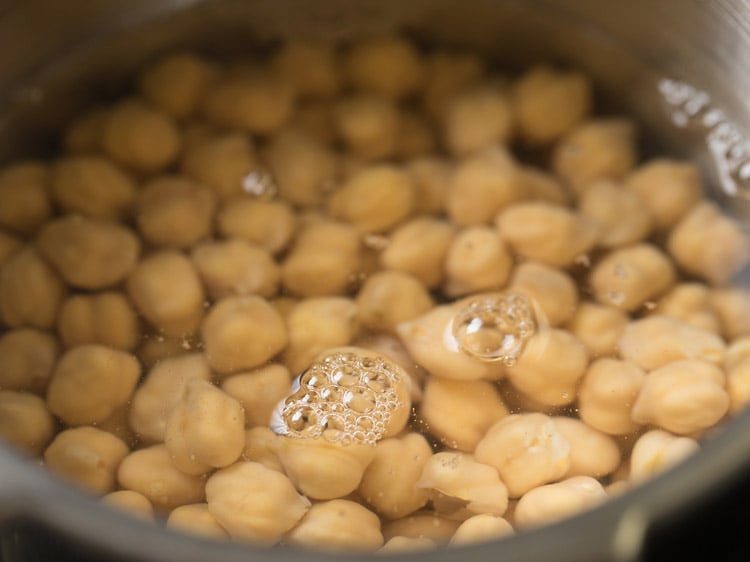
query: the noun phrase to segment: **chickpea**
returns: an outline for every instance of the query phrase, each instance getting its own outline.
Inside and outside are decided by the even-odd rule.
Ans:
[[[217,218],[219,230],[224,237],[231,238],[238,238],[263,247],[273,254],[277,254],[283,251],[289,244],[295,232],[296,222],[292,209],[286,203],[279,201],[262,201],[251,199],[236,199],[224,207],[219,213]]]
[[[521,166],[521,174],[524,181],[531,200],[541,201],[560,206],[566,206],[570,203],[571,195],[559,179],[549,172],[545,170],[531,166]]]
[[[167,527],[175,530],[197,535],[204,538],[215,539],[228,539],[229,535],[210,512],[207,503],[200,503],[180,506],[171,511],[166,522]]]
[[[567,325],[567,329],[585,346],[590,356],[595,357],[610,355],[615,353],[618,341],[623,330],[628,322],[627,314],[615,307],[589,302],[581,302]]]
[[[675,434],[690,434],[714,426],[727,412],[731,401],[725,389],[726,380],[723,372],[716,365],[698,360],[674,361],[650,372],[647,376],[632,410],[632,419],[638,423],[651,423]]]
[[[90,295],[73,295],[66,299],[61,306],[57,322],[57,329],[63,344],[67,348],[85,344],[101,344],[125,351],[133,351],[136,347],[140,336],[138,319],[128,299],[121,292],[109,291]]]
[[[290,393],[291,383],[291,376],[289,371],[285,366],[278,364],[271,364],[249,372],[231,376],[223,380],[221,386],[222,390],[239,402],[244,409],[245,423],[247,427],[268,426],[273,410],[279,402]]]
[[[118,163],[141,173],[154,173],[164,170],[177,159],[181,146],[180,131],[168,115],[147,106],[133,99],[120,102],[112,109],[103,128],[102,143],[105,153]]]
[[[209,512],[233,539],[248,540],[261,545],[272,545],[297,524],[310,508],[310,501],[297,493],[289,479],[282,474],[254,462],[238,462],[213,474],[206,483],[206,494]]]
[[[334,111],[334,124],[338,135],[353,154],[367,161],[387,158],[394,155],[399,145],[401,124],[401,115],[397,106],[391,101],[376,95],[368,94],[359,94],[346,99],[338,103]]]
[[[380,271],[368,277],[358,293],[356,301],[359,321],[363,327],[376,332],[396,333],[397,324],[414,319],[432,308],[434,304],[431,296],[422,283],[411,275],[398,271]]]
[[[557,428],[570,445],[570,467],[565,477],[584,476],[598,478],[611,474],[620,464],[621,456],[618,444],[613,438],[577,419],[568,417],[553,417]]]
[[[295,102],[295,92],[288,81],[277,75],[256,70],[227,76],[216,82],[207,94],[204,105],[204,111],[208,118],[220,126],[242,129],[257,135],[270,135],[282,128],[293,114]]]
[[[204,501],[206,494],[204,490],[204,478],[185,474],[175,468],[171,461],[165,445],[161,444],[137,450],[132,452],[123,459],[117,471],[118,481],[122,489],[136,491],[147,497],[156,509],[162,511],[169,511],[182,505],[198,503]]]
[[[325,192],[335,176],[338,168],[338,161],[334,152],[323,143],[312,136],[300,130],[289,129],[281,132],[273,138],[265,153],[265,158],[270,168],[280,195],[286,201],[294,205],[313,208],[323,202]]]
[[[125,217],[131,210],[136,194],[136,185],[132,178],[106,157],[81,155],[64,158],[54,165],[51,176],[51,190],[56,202],[64,212],[81,214],[88,217],[103,219],[115,220]]]
[[[726,371],[729,371],[750,355],[750,336],[742,336],[732,341],[727,347],[723,363],[723,366]]]
[[[221,375],[225,375],[260,366],[284,348],[288,340],[287,330],[279,313],[262,297],[254,296],[230,297],[218,301],[208,314],[201,328],[201,333],[205,348],[205,353],[211,368]]]
[[[266,249],[238,239],[203,243],[193,248],[192,259],[211,299],[216,300],[231,296],[243,296],[255,294],[265,297],[273,297],[277,292],[281,274],[280,268]]]
[[[506,519],[490,514],[479,514],[471,517],[462,522],[450,540],[450,544],[454,546],[472,544],[491,541],[514,534],[513,528]]]
[[[620,356],[648,371],[664,366],[674,361],[685,359],[697,359],[721,365],[725,352],[725,344],[721,338],[710,332],[695,328],[672,318],[656,315],[629,323],[625,328],[619,341]]]
[[[545,322],[552,326],[560,326],[569,320],[575,312],[578,304],[578,292],[575,282],[567,273],[541,263],[531,262],[523,262],[515,268],[509,287],[514,292],[524,294],[539,307]]]
[[[352,225],[326,220],[312,223],[301,231],[282,266],[282,285],[294,295],[306,297],[343,295],[347,290],[360,267],[361,253],[360,233]]]
[[[32,394],[7,390],[0,390],[0,438],[28,454],[37,456],[45,449],[55,433],[55,420],[48,410],[43,399]]]
[[[460,523],[429,511],[420,511],[398,520],[388,522],[384,524],[382,530],[384,538],[388,541],[396,536],[415,539],[429,539],[434,545],[447,544],[455,532]]]
[[[300,96],[329,98],[337,94],[340,88],[339,63],[337,54],[331,45],[296,41],[287,41],[274,56],[271,62],[275,70],[282,78],[290,83]]]
[[[508,246],[495,230],[486,226],[465,227],[453,239],[444,262],[446,278],[444,292],[450,296],[460,296],[472,293],[502,288],[509,278],[513,262]]]
[[[413,111],[403,111],[401,115],[398,138],[396,149],[396,155],[399,159],[406,160],[421,157],[426,157],[435,152],[437,143],[435,137],[432,125],[425,117],[420,114]]]
[[[590,508],[602,502],[607,498],[607,494],[601,484],[593,478],[586,476],[576,476],[557,483],[549,484],[535,488],[527,492],[519,501],[514,514],[514,520],[519,527],[526,527],[547,524]]]
[[[541,328],[526,342],[525,346],[515,364],[506,368],[508,379],[516,389],[533,399],[547,406],[559,406],[569,404],[575,400],[578,381],[583,377],[588,364],[588,357],[585,347],[571,334],[565,330]]]
[[[0,171],[0,226],[16,234],[28,235],[36,231],[52,215],[52,204],[48,191],[48,186],[50,173],[46,165],[33,161],[28,161],[12,165]]]
[[[728,339],[735,339],[750,334],[750,291],[742,288],[720,288],[712,290],[709,298],[712,310],[719,321],[721,326],[721,332]]]
[[[624,246],[644,240],[650,233],[653,221],[647,207],[636,193],[622,187],[610,180],[599,180],[591,183],[585,192],[581,194],[578,205],[581,213],[599,225],[601,235],[597,244],[605,248],[612,248]]]
[[[641,435],[636,442],[631,453],[630,464],[630,482],[641,482],[677,464],[699,449],[699,443],[692,438],[676,436],[659,429],[655,429]]]
[[[580,386],[578,401],[580,419],[593,428],[611,435],[627,435],[637,430],[640,425],[631,420],[631,411],[645,380],[645,373],[633,363],[610,358],[602,358],[591,363]]]
[[[180,166],[182,173],[202,185],[208,186],[222,203],[234,198],[244,194],[243,181],[255,168],[256,161],[253,148],[248,135],[237,132],[213,134],[200,139],[186,148],[182,157]]]
[[[154,521],[154,514],[153,507],[147,497],[140,493],[130,490],[118,490],[102,496],[102,502],[117,509],[119,509],[130,515],[151,521]]]
[[[182,177],[174,175],[163,175],[149,181],[142,187],[137,199],[136,220],[139,231],[146,242],[156,246],[167,246],[181,248],[187,248],[211,235],[214,210],[216,206],[215,196],[211,190]]]
[[[533,144],[545,144],[555,141],[579,124],[590,112],[592,103],[591,85],[587,77],[580,73],[562,71],[544,66],[535,66],[524,73],[514,85],[513,108],[519,131],[525,140]]]
[[[10,257],[22,247],[22,242],[17,238],[0,230],[0,269],[7,262]]]
[[[32,392],[36,394],[43,394],[47,387],[52,370],[59,353],[59,345],[53,336],[45,332],[30,328],[20,328],[5,331],[0,337],[0,389]]]
[[[537,201],[517,204],[502,211],[497,217],[495,223],[501,235],[515,253],[525,258],[538,261],[551,266],[564,267],[572,265],[577,257],[590,251],[598,241],[599,231],[598,226],[585,216],[562,207],[544,202]]]
[[[498,212],[527,197],[527,189],[518,165],[511,154],[505,148],[493,146],[472,155],[457,165],[449,180],[445,201],[445,209],[452,222],[459,226],[470,226],[490,224]]]
[[[473,451],[491,426],[508,415],[508,410],[493,385],[489,381],[473,380],[453,380],[431,376],[425,383],[424,394],[420,408],[420,417],[424,421],[426,430],[450,448],[468,452]]]
[[[67,152],[81,154],[97,152],[101,150],[104,130],[107,122],[109,118],[110,110],[107,108],[96,106],[74,119],[66,128],[63,135],[63,146]]]
[[[172,250],[163,250],[147,257],[138,263],[127,280],[126,286],[128,294],[137,309],[149,323],[168,336],[181,336],[195,332],[201,321],[204,311],[204,292],[197,272],[191,261],[183,253]]]
[[[218,71],[213,64],[206,59],[191,53],[177,52],[162,57],[150,65],[141,75],[138,82],[139,90],[146,100],[161,110],[175,118],[184,118],[194,113],[210,87],[217,77]]]
[[[667,243],[668,250],[680,267],[687,272],[698,276],[714,285],[721,285],[725,283],[747,263],[750,256],[750,248],[746,236],[737,224],[722,213],[714,203],[705,201],[694,206],[672,230]]]
[[[362,41],[353,47],[344,60],[344,70],[349,81],[360,90],[371,91],[388,98],[399,99],[407,97],[415,93],[422,84],[424,73],[424,63],[416,48],[408,41],[400,36],[375,38]]]
[[[625,177],[632,169],[637,161],[636,132],[634,124],[623,118],[604,118],[584,121],[562,137],[555,146],[552,165],[555,173],[569,185],[579,195],[596,180],[606,179],[619,180]]]
[[[44,452],[44,460],[47,467],[70,482],[81,486],[94,493],[104,493],[114,490],[118,467],[129,451],[126,444],[111,434],[93,427],[84,426],[65,430],[58,434]]]
[[[47,223],[40,231],[36,246],[41,255],[51,263],[67,283],[77,288],[92,290],[104,289],[119,283],[132,271],[136,264],[140,251],[140,242],[134,233],[128,228],[117,223],[74,215],[67,215],[59,219]]]
[[[509,101],[503,92],[489,84],[484,84],[460,93],[449,102],[444,120],[444,131],[445,143],[452,153],[459,156],[466,155],[495,144],[508,144],[513,131],[513,117]]]
[[[272,470],[282,473],[284,472],[283,466],[278,456],[280,437],[266,426],[256,426],[246,430],[245,447],[241,457],[243,461],[250,461],[259,463]]]
[[[289,544],[327,551],[373,551],[382,546],[383,540],[378,517],[368,509],[353,501],[342,499],[335,499],[313,505],[297,526],[291,530],[287,537]]]
[[[25,246],[8,259],[0,271],[0,312],[5,325],[12,328],[23,326],[47,329],[54,327],[60,304],[64,297],[65,287],[61,280],[52,268],[46,263],[32,246]]]
[[[421,214],[439,214],[444,211],[446,197],[452,166],[448,161],[433,156],[423,156],[406,163],[406,169],[412,178],[415,195],[415,212]]]
[[[47,392],[47,403],[50,411],[70,425],[91,424],[104,421],[112,415],[119,406],[123,405],[130,399],[140,375],[140,367],[136,358],[128,353],[100,345],[90,344],[72,348],[63,354],[54,369]]]
[[[399,536],[395,536],[390,539],[378,550],[378,554],[395,553],[393,554],[421,551],[424,550],[430,550],[436,547],[436,545],[432,540],[425,538],[414,538]]]
[[[702,193],[702,184],[699,171],[696,166],[690,163],[664,159],[653,159],[635,169],[625,178],[624,186],[638,195],[647,208],[657,229],[664,230],[672,227],[700,200]]]
[[[426,57],[426,73],[422,99],[423,104],[428,114],[435,120],[445,116],[447,108],[454,97],[479,83],[485,73],[485,61],[474,53],[462,52],[438,51]]]
[[[653,311],[656,314],[672,317],[696,328],[717,334],[721,332],[720,322],[712,307],[712,295],[708,287],[700,283],[682,283],[677,285],[659,301]]]
[[[671,262],[659,249],[649,243],[642,243],[611,251],[591,271],[590,282],[599,303],[611,305],[629,312],[635,310],[646,302],[663,294],[674,284],[676,275]]]
[[[399,271],[410,274],[420,281],[429,289],[436,288],[441,284],[444,274],[444,263],[452,241],[454,237],[454,229],[448,222],[441,219],[426,217],[412,219],[394,231],[387,246],[380,255],[381,264],[385,269]]]
[[[475,457],[478,462],[495,467],[498,471],[502,481],[507,487],[510,498],[518,498],[537,486],[560,479],[567,473],[570,467],[570,445],[557,428],[552,418],[540,413],[509,415],[493,425],[476,447]]]
[[[198,475],[207,473],[213,468],[222,468],[234,463],[241,455],[245,443],[244,420],[244,411],[240,403],[232,397],[205,380],[194,379],[186,381],[183,393],[168,419],[164,435],[166,447],[175,466],[184,473]]]

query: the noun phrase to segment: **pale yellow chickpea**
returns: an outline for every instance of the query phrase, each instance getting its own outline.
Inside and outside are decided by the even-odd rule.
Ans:
[[[712,306],[712,294],[709,288],[702,283],[686,282],[677,285],[660,299],[653,311],[653,313],[672,317],[694,327],[717,334],[721,333],[721,323]]]
[[[198,476],[188,475],[180,471],[173,465],[166,448],[162,443],[131,452],[122,460],[117,471],[118,483],[122,489],[136,491],[147,497],[156,509],[160,511],[169,511],[182,505],[198,503],[204,501],[206,494],[204,488],[205,478]]]
[[[219,201],[223,202],[244,194],[243,181],[255,168],[256,162],[253,146],[247,134],[236,132],[208,135],[187,146],[181,159],[180,168],[183,173],[195,181],[212,189]]]
[[[346,223],[324,220],[312,222],[302,229],[282,265],[282,284],[291,294],[303,297],[343,295],[351,285],[360,268],[361,254],[361,235],[356,228]]]
[[[574,418],[560,416],[553,418],[557,428],[570,445],[570,467],[565,477],[582,476],[588,476],[594,478],[599,478],[611,474],[621,463],[621,454],[617,441],[608,435],[588,425],[582,421]]]
[[[48,223],[41,229],[36,242],[37,249],[56,269],[66,282],[74,287],[89,290],[104,289],[119,283],[134,269],[140,253],[140,241],[133,231],[118,223],[75,215],[67,215]]]
[[[513,131],[513,115],[510,103],[505,93],[492,84],[481,84],[457,95],[449,102],[443,124],[443,134],[447,147],[455,156],[463,156],[495,144],[508,144]]]
[[[426,57],[425,64],[426,75],[422,98],[422,102],[428,114],[435,119],[439,119],[443,117],[450,102],[455,96],[479,83],[485,73],[486,62],[475,53],[438,50]]]
[[[671,255],[682,269],[705,280],[714,285],[723,285],[747,263],[750,256],[750,248],[747,237],[738,224],[722,213],[716,204],[706,200],[695,205],[673,228],[667,242],[667,247]]]
[[[518,527],[525,528],[549,523],[593,507],[608,498],[607,494],[601,484],[593,478],[586,476],[575,476],[559,482],[541,486],[528,491],[519,501],[514,513],[514,521]]]
[[[127,216],[131,210],[136,194],[136,184],[130,176],[107,158],[90,155],[64,157],[53,166],[50,180],[51,192],[57,204],[63,212],[76,213],[95,218],[116,220]]]
[[[396,155],[399,159],[404,160],[421,157],[427,157],[435,152],[437,143],[432,125],[423,115],[413,111],[402,111],[399,129],[398,140],[396,150]]]
[[[203,354],[193,353],[175,357],[168,357],[156,363],[148,373],[133,395],[129,417],[130,424],[141,440],[148,442],[163,442],[167,421],[183,395],[188,381],[193,380],[209,381],[211,374],[208,364]]]
[[[51,412],[70,425],[90,424],[104,421],[112,415],[116,409],[129,401],[140,375],[140,366],[136,358],[128,353],[97,344],[76,346],[64,353],[54,368],[47,392],[47,404]]]
[[[292,85],[296,92],[301,96],[321,98],[329,98],[333,96],[339,91],[341,79],[339,70],[339,62],[336,50],[331,44],[296,41],[286,41],[272,58],[271,63],[275,71]]]
[[[166,522],[166,526],[171,529],[211,539],[228,539],[229,535],[210,512],[207,503],[200,503],[180,506],[171,511]]]
[[[750,402],[750,359],[746,358],[741,360],[731,367],[727,372],[727,390],[730,400],[729,412],[733,415],[740,413]]]
[[[394,155],[400,142],[401,115],[397,106],[392,101],[376,95],[368,94],[360,94],[345,99],[337,104],[334,111],[334,125],[338,135],[353,154],[367,161],[383,159]]]
[[[56,430],[54,418],[47,408],[43,399],[32,394],[7,390],[0,390],[0,437],[11,445],[28,454],[37,456],[41,454],[52,438]]]
[[[181,336],[196,332],[204,313],[204,291],[197,271],[190,259],[180,252],[173,250],[164,250],[152,254],[140,261],[127,279],[126,288],[129,296],[137,309],[149,323],[167,336]]]
[[[238,401],[209,382],[198,379],[186,381],[183,394],[167,420],[164,437],[167,450],[174,465],[184,473],[198,475],[208,473],[211,469],[229,466],[240,457],[245,444],[244,417],[243,407]]]
[[[488,429],[499,420],[508,415],[508,410],[493,384],[487,381],[475,380],[453,380],[430,376],[426,381],[420,409],[420,416],[426,424],[425,429],[433,436],[440,440],[445,446],[467,452],[473,451]]]
[[[181,146],[180,132],[173,120],[166,113],[153,109],[138,101],[131,99],[124,99],[112,108],[103,127],[102,144],[106,154],[118,163],[141,173],[154,173],[164,170],[177,159]]]
[[[46,165],[36,161],[27,161],[11,165],[0,171],[0,226],[16,234],[30,234],[37,230],[52,214],[52,203],[49,192],[50,172]]]
[[[140,233],[145,241],[155,246],[167,246],[181,248],[188,248],[197,242],[210,236],[212,232],[213,216],[216,205],[216,198],[211,190],[181,176],[173,175],[162,175],[150,180],[141,187],[136,201],[135,218]]]
[[[657,298],[669,290],[676,280],[675,270],[669,258],[657,247],[648,243],[640,243],[635,245],[613,250],[594,266],[589,278],[595,297],[600,303],[613,306],[629,312],[633,311],[649,301]]]
[[[140,92],[146,100],[161,110],[176,118],[184,118],[194,113],[211,85],[217,78],[218,70],[210,61],[193,53],[181,52],[175,52],[161,57],[146,68],[140,76],[138,82],[138,87]]]
[[[521,173],[523,180],[526,184],[526,188],[529,194],[529,198],[533,200],[542,201],[561,206],[566,206],[570,201],[571,195],[560,180],[551,173],[543,169],[528,165],[526,166],[521,166]]]
[[[374,551],[381,547],[384,541],[380,528],[380,521],[376,515],[361,504],[345,499],[336,499],[314,504],[305,515],[296,527],[291,530],[285,539],[292,545],[324,551],[363,552]]]
[[[750,291],[742,287],[714,288],[710,295],[710,304],[720,323],[722,334],[728,339],[735,339],[750,334]]]
[[[724,341],[716,334],[696,328],[670,317],[655,315],[631,322],[625,327],[618,343],[620,356],[648,371],[664,366],[672,362],[687,359],[695,359],[721,365],[723,361],[726,349]]]
[[[566,133],[558,142],[555,147],[552,160],[552,166],[556,174],[562,179],[577,193],[582,193],[594,180],[607,179],[618,180],[624,178],[634,167],[638,158],[636,142],[636,129],[632,122],[623,118],[599,118],[585,121]]]
[[[585,254],[595,246],[599,238],[599,227],[595,222],[581,214],[560,206],[541,201],[531,201],[517,204],[502,210],[495,220],[495,224],[503,238],[515,253],[525,258],[538,261],[551,266],[564,267],[570,266],[578,256]]]
[[[4,331],[0,338],[0,390],[26,391],[42,395],[46,389],[54,366],[57,360],[59,352],[59,346],[57,341],[53,336],[46,332],[31,328],[18,328]]]
[[[101,344],[125,351],[135,350],[140,337],[139,322],[135,312],[128,299],[121,292],[109,291],[87,295],[72,295],[65,300],[60,309],[57,321],[57,331],[64,346],[68,348],[84,344]]]
[[[273,411],[277,404],[285,397],[290,394],[291,382],[291,375],[288,369],[280,364],[271,364],[248,372],[234,375],[223,380],[221,384],[222,390],[239,402],[244,410],[245,423],[247,427],[268,426]]]
[[[654,429],[640,436],[636,442],[631,453],[630,461],[629,480],[636,483],[641,482],[679,463],[699,449],[698,441],[689,437],[676,436],[660,429]]]
[[[120,510],[130,515],[151,521],[154,521],[154,510],[149,499],[141,493],[130,490],[118,490],[104,495],[101,499],[103,503]]]
[[[608,248],[620,247],[644,240],[650,233],[653,221],[647,207],[638,195],[632,191],[624,188],[610,180],[595,180],[580,196],[578,203],[579,212],[598,224],[600,232],[598,243],[601,247]]]
[[[527,396],[542,404],[549,406],[558,406],[569,404],[576,399],[576,385],[583,376],[588,365],[588,357],[585,347],[567,330],[540,328],[532,337],[527,340],[524,348],[515,364],[506,368],[508,379],[515,388]]]
[[[337,155],[325,144],[309,134],[297,129],[287,129],[274,136],[264,153],[265,159],[273,175],[280,197],[292,205],[307,207],[320,205],[326,195],[326,191],[336,175],[338,167]]]
[[[201,333],[208,362],[212,369],[223,376],[260,366],[284,348],[288,341],[288,333],[282,317],[264,298],[256,296],[228,297],[217,302],[209,312],[201,327]]]
[[[289,479],[284,475],[255,462],[238,462],[213,474],[206,483],[205,491],[209,512],[233,539],[247,540],[260,545],[273,545],[299,522],[311,506],[309,500],[297,492]]]
[[[474,453],[477,461],[495,467],[498,471],[502,481],[508,488],[509,497],[516,498],[536,487],[563,478],[570,468],[570,446],[551,418],[539,413],[509,415],[493,425],[478,444]]]
[[[445,208],[450,220],[459,226],[468,226],[490,224],[500,211],[527,197],[527,188],[518,164],[508,150],[499,146],[492,146],[470,156],[457,165],[450,177],[445,200]]]
[[[540,263],[530,261],[522,263],[515,268],[508,288],[516,293],[524,294],[541,309],[542,317],[539,321],[543,321],[554,327],[562,325],[568,321],[576,311],[578,303],[578,290],[574,281],[567,273],[553,267]]]
[[[496,290],[504,286],[510,276],[513,260],[508,246],[495,229],[487,226],[474,226],[461,229],[453,239],[444,261],[445,275],[444,291],[446,295],[453,297],[489,290]]]
[[[0,269],[4,265],[11,256],[23,246],[21,240],[16,237],[4,232],[0,229]]]
[[[243,461],[250,461],[259,463],[272,470],[283,473],[284,470],[278,455],[280,441],[280,437],[276,434],[267,426],[256,426],[246,430],[245,446],[241,457]]]
[[[102,147],[103,132],[107,122],[110,113],[109,109],[99,106],[95,106],[76,117],[68,124],[63,133],[63,145],[66,151],[72,153],[92,153],[100,151]]]
[[[450,544],[454,546],[474,544],[496,540],[513,534],[514,530],[510,523],[505,519],[491,514],[479,514],[471,517],[462,522],[450,540]]]
[[[401,37],[392,36],[369,39],[359,42],[346,54],[343,67],[347,78],[357,89],[373,92],[391,99],[400,99],[416,93],[424,79],[424,63],[420,54],[410,42]]]
[[[567,329],[585,346],[590,356],[595,357],[610,355],[616,352],[617,343],[623,330],[627,324],[629,319],[628,315],[619,309],[608,305],[590,302],[581,302],[567,325]]]
[[[421,508],[428,502],[429,497],[428,490],[417,488],[417,483],[426,464],[432,456],[432,448],[424,437],[417,433],[408,433],[402,436],[384,439],[376,444],[374,458],[365,471],[358,488],[360,495],[380,515],[389,519],[399,519]]]
[[[447,544],[461,522],[452,520],[430,511],[420,511],[400,519],[384,523],[382,530],[385,541],[389,540],[396,536],[415,539],[428,539],[435,545]]]
[[[742,336],[731,341],[728,346],[724,357],[723,366],[727,372],[734,368],[739,363],[750,356],[750,336]]]
[[[32,246],[25,246],[10,257],[5,263],[0,271],[0,313],[5,325],[9,327],[33,327],[43,329],[53,328],[66,290],[62,280]]]
[[[84,426],[65,430],[58,434],[44,452],[44,462],[49,469],[69,481],[83,487],[92,492],[101,494],[112,491],[116,484],[116,475],[119,465],[129,452],[127,444],[111,434],[91,426]]]
[[[444,211],[447,191],[452,168],[451,161],[433,156],[423,156],[406,163],[406,170],[412,177],[415,194],[415,212],[427,214],[438,214]]]
[[[699,171],[695,164],[661,158],[648,161],[635,169],[624,179],[624,186],[638,195],[648,209],[656,228],[662,230],[672,227],[701,199],[703,189]]]
[[[289,244],[295,232],[296,226],[296,220],[292,209],[288,204],[281,201],[263,201],[245,198],[238,198],[222,208],[217,217],[218,230],[226,238],[238,238],[263,247],[273,254],[277,254],[285,249]]]
[[[434,303],[432,298],[423,284],[412,275],[398,271],[380,271],[368,277],[358,293],[356,301],[359,321],[363,327],[377,332],[395,333],[398,324],[411,320],[426,312],[433,307]]]
[[[652,371],[647,375],[631,413],[632,418],[635,422],[644,424],[649,423],[676,434],[690,434],[712,427],[727,413],[730,403],[730,397],[726,390],[726,377],[720,368],[713,364],[698,360],[685,360],[673,362]]]
[[[612,358],[601,358],[591,363],[579,387],[578,406],[581,420],[593,428],[611,435],[627,435],[637,430],[641,426],[632,420],[631,411],[645,380],[645,372],[633,363]]]
[[[240,72],[226,76],[216,82],[206,96],[203,108],[208,118],[222,126],[242,129],[258,135],[268,135],[277,131],[285,125],[293,114],[295,102],[295,92],[290,82],[277,75],[256,69],[245,72]]]
[[[353,341],[359,330],[357,303],[349,298],[339,297],[314,297],[301,301],[293,307],[286,319],[288,343],[284,353],[284,362],[293,373],[297,373],[307,368],[321,352],[331,348],[348,345]]]
[[[394,536],[384,543],[384,545],[376,552],[379,554],[396,554],[434,549],[437,545],[432,540],[425,538],[415,538],[399,536]]]

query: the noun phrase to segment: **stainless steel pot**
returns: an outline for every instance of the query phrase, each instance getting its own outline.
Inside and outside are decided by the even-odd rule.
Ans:
[[[645,125],[641,135],[647,147],[667,147],[671,153],[699,160],[717,199],[738,215],[746,217],[746,146],[741,130],[750,120],[750,4],[742,0],[631,0],[627,2],[602,2],[595,0],[365,0],[161,0],[58,0],[5,0],[0,9],[0,162],[50,151],[52,135],[78,107],[119,91],[128,75],[154,53],[179,44],[216,52],[237,51],[287,35],[352,37],[402,26],[424,41],[473,47],[507,64],[520,65],[541,59],[573,63],[594,75],[606,108],[635,114]],[[745,412],[706,442],[701,452],[673,470],[599,508],[553,526],[531,531],[496,543],[399,557],[404,560],[437,562],[462,559],[518,561],[569,560],[637,560],[649,534],[678,521],[680,516],[700,510],[710,499],[732,488],[750,467],[750,412]],[[278,549],[273,551],[200,541],[139,522],[105,508],[0,445],[0,560],[46,560],[49,554],[29,531],[42,529],[57,538],[92,559],[152,561],[324,561],[332,556]]]

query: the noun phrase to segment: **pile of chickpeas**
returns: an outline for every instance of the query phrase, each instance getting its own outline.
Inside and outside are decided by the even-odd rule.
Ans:
[[[218,61],[187,52],[167,53],[143,70],[129,96],[87,111],[66,128],[56,159],[6,164],[0,176],[0,436],[68,481],[99,495],[103,502],[181,531],[260,544],[351,551],[399,551],[490,540],[574,514],[636,485],[697,450],[700,438],[750,403],[750,292],[731,283],[748,261],[749,243],[740,228],[705,196],[699,172],[692,163],[668,158],[639,159],[636,124],[622,116],[592,116],[592,87],[587,77],[574,70],[537,65],[519,74],[503,74],[473,53],[445,49],[421,50],[402,36],[388,36],[341,47],[289,41],[265,57]],[[384,359],[404,389],[377,443],[335,441],[274,432],[268,424],[291,393],[293,381],[332,352]],[[489,295],[523,296],[534,308],[536,326],[512,361],[497,361],[473,355],[450,343],[450,324],[469,301]]]

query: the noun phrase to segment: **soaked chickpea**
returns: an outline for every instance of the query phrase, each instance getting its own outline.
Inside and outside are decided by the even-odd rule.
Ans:
[[[230,536],[210,512],[207,503],[199,503],[180,506],[171,511],[166,523],[167,527],[206,538],[221,539],[226,539]]]
[[[21,234],[31,234],[40,226],[49,219],[52,213],[52,203],[49,192],[50,172],[47,166],[41,163],[30,161],[20,163],[4,168],[0,173],[0,226],[14,233]]]
[[[232,201],[222,208],[218,215],[218,228],[222,235],[228,238],[237,238],[261,246],[273,254],[281,252],[288,246],[295,232],[295,218],[289,205],[279,201],[262,201],[240,198]]]
[[[396,105],[389,100],[375,95],[358,95],[340,102],[336,107],[334,114],[335,125],[339,135],[354,154],[364,160],[378,160],[387,158],[393,155],[398,148],[401,125],[401,116]]]
[[[0,437],[8,443],[30,455],[39,455],[45,449],[55,433],[55,422],[43,399],[32,394],[7,390],[0,390]]]
[[[460,94],[450,101],[444,119],[444,131],[445,143],[454,154],[461,156],[484,148],[494,144],[506,144],[512,135],[513,115],[510,104],[505,94],[497,88],[490,85],[482,85]]]
[[[139,321],[129,300],[121,293],[112,291],[88,295],[72,295],[63,302],[58,315],[57,330],[63,345],[67,348],[85,344],[101,344],[125,351],[132,351],[136,348],[139,337]]]
[[[143,494],[130,490],[118,490],[104,495],[101,502],[124,511],[131,515],[145,519],[150,521],[154,521],[154,511],[151,502]]]
[[[221,384],[222,390],[239,402],[244,411],[245,422],[246,426],[251,428],[255,427],[268,426],[273,411],[278,403],[290,393],[291,377],[289,370],[283,365],[271,364],[248,372],[231,376],[223,380]]]
[[[36,394],[43,394],[47,388],[52,371],[59,355],[59,345],[55,338],[46,332],[31,328],[20,328],[5,331],[0,338],[0,363],[2,367],[0,371],[0,389],[7,390],[32,392]]]

